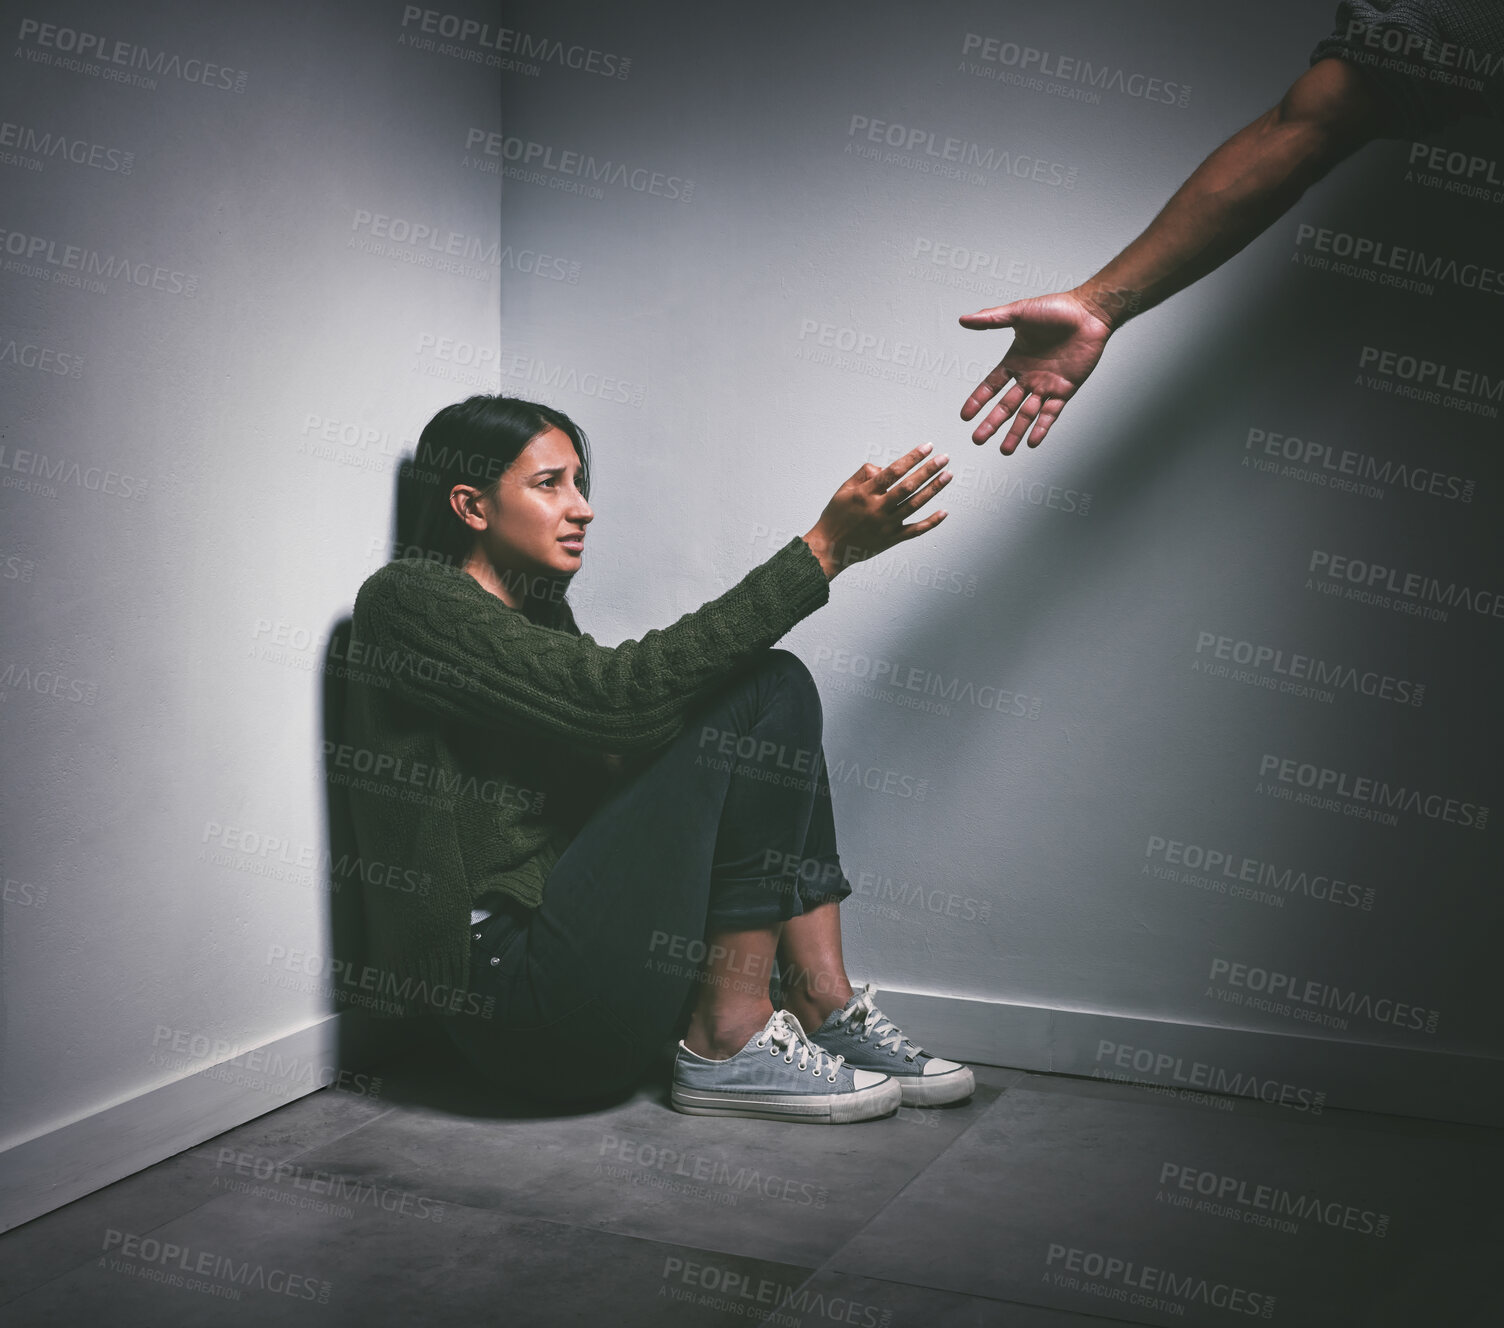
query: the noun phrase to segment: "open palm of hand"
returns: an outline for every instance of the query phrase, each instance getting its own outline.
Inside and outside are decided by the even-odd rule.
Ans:
[[[980,445],[1012,418],[1013,422],[1001,444],[1001,453],[1009,456],[1028,433],[1028,446],[1037,446],[1069,400],[1097,365],[1112,330],[1077,296],[1063,292],[1026,299],[961,317],[962,325],[978,331],[1009,326],[1015,338],[1006,355],[976,388],[961,409],[961,419],[971,421],[988,402],[1003,394],[974,430],[971,438]]]

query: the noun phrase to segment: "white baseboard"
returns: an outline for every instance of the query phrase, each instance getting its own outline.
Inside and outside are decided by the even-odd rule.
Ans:
[[[1492,1126],[1504,1125],[1504,1059],[1429,1049],[1418,1041],[1412,1046],[1347,1041],[1304,1034],[1245,1030],[886,989],[879,991],[880,1008],[927,1049],[953,1059],[1068,1075],[1124,1079],[1192,1092],[1217,1091],[1282,1103],[1296,1112],[1331,1107]]]
[[[0,1154],[0,1232],[8,1230],[260,1116],[324,1086],[339,1068],[340,1015],[328,1015],[311,1025],[170,1082],[115,1102],[12,1146]]]

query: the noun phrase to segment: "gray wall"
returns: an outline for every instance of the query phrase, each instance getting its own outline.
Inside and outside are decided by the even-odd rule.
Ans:
[[[403,4],[6,4],[0,172],[0,353],[4,648],[0,655],[5,760],[3,978],[0,982],[0,1147],[10,1147],[213,1068],[265,1111],[340,1073],[326,1050],[302,1051],[272,1065],[258,1050],[328,1017],[329,958],[320,675],[327,640],[361,580],[386,559],[397,462],[432,412],[470,389],[465,347],[496,344],[500,281],[499,178],[466,162],[469,132],[496,121],[498,70],[407,44]]]
[[[1500,1038],[1484,986],[1498,931],[1495,769],[1499,487],[1497,389],[1410,395],[1403,356],[1498,378],[1496,243],[1502,195],[1467,196],[1412,170],[1410,142],[1379,143],[1345,165],[1222,271],[1129,326],[1043,447],[1007,458],[971,445],[957,408],[1009,339],[961,330],[957,315],[1080,280],[1134,235],[1209,149],[1276,99],[1332,20],[1328,3],[1220,4],[1072,5],[839,3],[722,11],[689,5],[508,5],[504,22],[542,47],[507,49],[494,7],[342,4],[5,7],[1,225],[5,810],[0,1148],[17,1147],[318,1024],[331,1010],[319,691],[328,636],[392,537],[396,463],[434,409],[477,388],[537,396],[568,409],[594,439],[596,524],[572,597],[583,628],[609,644],[691,611],[811,525],[844,477],[928,439],[954,457],[944,525],[836,581],[830,604],[785,638],[820,682],[844,863],[858,890],[845,910],[847,966],[929,1020],[912,1031],[939,1049],[1049,1068],[1176,1080],[1175,1056],[1325,1092],[1319,1066],[1343,1064],[1349,1103],[1467,1117],[1457,1093],[1429,1093],[1436,1067],[1497,1068]],[[1454,258],[1460,275],[1418,292],[1313,264],[1321,229]],[[975,58],[985,37],[1122,70],[1122,89],[1076,99],[1074,85]],[[1451,605],[1363,602],[1330,559],[1434,578]],[[1368,794],[1304,801],[1303,779],[1418,790],[1418,805],[1373,821]],[[1346,680],[1313,696],[1285,690],[1275,657],[1321,660]],[[332,1072],[317,1056],[290,1077],[252,1080],[266,1110]],[[1434,139],[1504,165],[1498,134],[1473,124]],[[1315,999],[1256,1002],[1269,973]],[[1211,853],[1266,881],[1257,889],[1197,862]],[[1400,1099],[1394,1066],[1422,1052],[1425,1065]],[[1331,483],[1344,464],[1377,471],[1359,490]],[[976,164],[956,174],[938,155],[949,138]],[[1268,455],[1274,436],[1301,439],[1296,461]]]

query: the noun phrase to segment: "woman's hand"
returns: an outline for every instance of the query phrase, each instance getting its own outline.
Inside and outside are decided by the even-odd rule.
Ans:
[[[863,561],[905,540],[916,538],[940,523],[947,514],[943,509],[908,525],[902,523],[933,498],[952,477],[949,472],[937,474],[948,459],[946,454],[923,462],[930,444],[922,444],[883,468],[867,462],[837,489],[815,526],[804,537],[831,580],[852,562]]]

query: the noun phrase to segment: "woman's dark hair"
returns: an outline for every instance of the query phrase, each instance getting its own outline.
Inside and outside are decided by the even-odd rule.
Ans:
[[[417,517],[411,542],[422,555],[458,568],[473,549],[475,534],[455,513],[448,498],[455,485],[468,484],[488,493],[531,440],[552,426],[568,436],[582,465],[577,487],[589,499],[589,450],[585,433],[562,412],[540,403],[513,397],[479,394],[441,409],[422,430],[413,460],[404,466],[403,477],[409,486]]]

